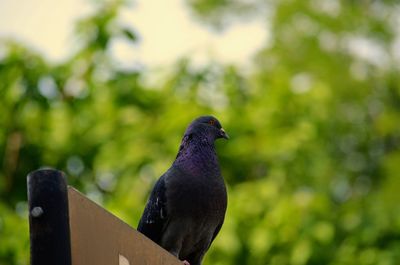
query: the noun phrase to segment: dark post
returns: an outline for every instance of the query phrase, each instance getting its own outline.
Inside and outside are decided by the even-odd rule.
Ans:
[[[29,212],[30,234],[30,244],[31,265],[71,265],[71,254],[70,237],[67,186],[64,173],[60,171],[49,169],[44,169],[32,172],[27,176]]]

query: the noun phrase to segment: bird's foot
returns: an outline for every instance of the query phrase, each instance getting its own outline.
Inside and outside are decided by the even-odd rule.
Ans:
[[[187,260],[183,260],[185,261],[182,261],[183,265],[190,265],[190,264]]]

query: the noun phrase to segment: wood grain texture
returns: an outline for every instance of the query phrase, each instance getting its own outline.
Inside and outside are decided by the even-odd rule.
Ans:
[[[71,242],[72,265],[119,265],[122,255],[125,265],[127,259],[130,265],[181,265],[180,261],[146,237],[74,189],[70,187],[68,188]]]

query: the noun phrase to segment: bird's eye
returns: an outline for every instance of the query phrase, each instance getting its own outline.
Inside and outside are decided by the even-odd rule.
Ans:
[[[208,121],[209,124],[214,126],[215,125],[215,121],[216,120],[212,119]]]

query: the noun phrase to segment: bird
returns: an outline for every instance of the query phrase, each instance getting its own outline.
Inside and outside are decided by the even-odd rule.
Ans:
[[[156,182],[151,192],[143,213],[138,225],[137,230],[182,261],[184,265],[201,265],[202,259],[220,230],[223,224],[227,207],[227,192],[224,179],[221,174],[219,163],[215,148],[215,140],[222,138],[229,139],[228,135],[222,127],[218,119],[212,116],[201,116],[192,121],[187,128],[182,139],[177,156],[171,166]]]

